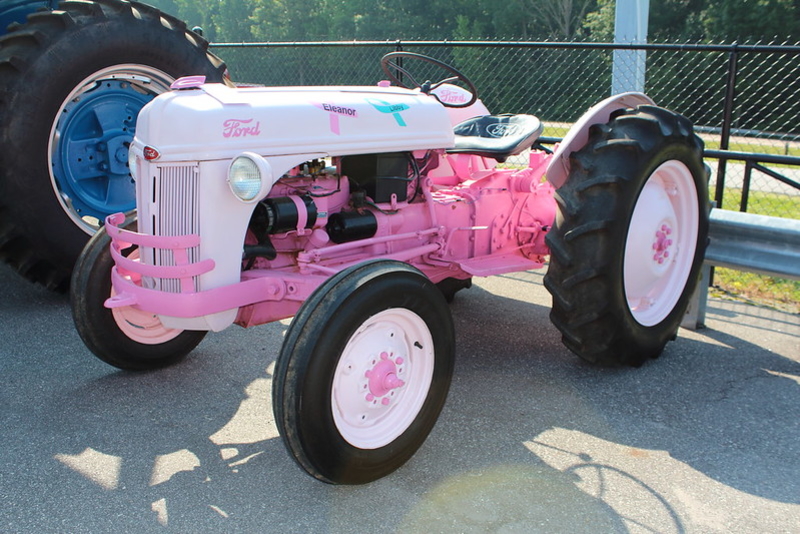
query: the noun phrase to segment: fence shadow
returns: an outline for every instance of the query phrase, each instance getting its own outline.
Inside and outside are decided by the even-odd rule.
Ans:
[[[1,394],[0,415],[7,431],[0,438],[0,487],[11,503],[0,512],[0,519],[10,530],[178,532],[215,531],[277,531],[344,532],[373,530],[415,532],[519,529],[569,532],[688,531],[698,524],[717,530],[736,527],[749,516],[780,523],[796,517],[798,466],[792,455],[797,439],[798,364],[733,333],[710,330],[678,338],[661,358],[638,369],[598,369],[582,363],[561,346],[558,332],[548,324],[548,298],[534,274],[484,280],[457,296],[452,306],[458,334],[456,371],[447,405],[431,436],[409,463],[390,476],[362,487],[333,487],[314,481],[294,465],[276,435],[270,407],[270,369],[286,327],[278,323],[249,330],[231,329],[209,336],[185,363],[156,373],[133,374],[116,371],[89,355],[73,330],[66,299],[19,281],[5,268],[0,273],[4,296],[0,317],[5,332],[25,331],[25,336],[0,336],[1,367],[8,380]]]

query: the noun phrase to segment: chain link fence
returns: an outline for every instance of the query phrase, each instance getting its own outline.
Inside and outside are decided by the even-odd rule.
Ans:
[[[380,41],[373,42],[263,43],[221,43],[212,45],[212,50],[226,61],[235,81],[265,85],[372,85],[385,78],[379,63],[385,53],[401,50],[428,55],[454,66],[474,82],[485,105],[495,113],[528,113],[538,116],[546,125],[543,136],[557,141],[587,108],[610,95],[614,49],[634,50],[646,55],[645,92],[660,105],[690,117],[706,145],[706,161],[711,169],[710,194],[718,207],[800,220],[800,45],[750,44],[710,45],[665,43],[629,45],[582,43]],[[765,285],[778,288],[765,298],[771,301],[788,300],[791,310],[800,313],[800,283],[769,279]],[[764,280],[743,273],[721,272],[718,283],[727,291],[745,295],[753,285],[764,287]],[[426,64],[408,62],[405,66],[419,81],[441,79],[445,74]]]

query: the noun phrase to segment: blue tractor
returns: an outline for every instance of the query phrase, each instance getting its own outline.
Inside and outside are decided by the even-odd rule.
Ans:
[[[107,214],[135,209],[134,187],[128,166],[128,147],[134,135],[138,112],[147,102],[168,89],[173,80],[186,75],[205,75],[209,81],[224,81],[226,72],[224,63],[208,51],[208,43],[180,21],[144,3],[121,0],[66,1],[22,0],[1,0],[0,5],[0,257],[28,279],[60,292],[67,289],[75,260],[90,236],[102,225]]]

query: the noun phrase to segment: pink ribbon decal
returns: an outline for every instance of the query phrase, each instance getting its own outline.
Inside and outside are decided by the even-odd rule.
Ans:
[[[314,102],[313,105],[329,113],[330,121],[330,131],[336,135],[341,135],[340,130],[339,117],[343,116],[348,117],[357,118],[358,114],[357,110],[353,108],[327,103],[318,103]]]

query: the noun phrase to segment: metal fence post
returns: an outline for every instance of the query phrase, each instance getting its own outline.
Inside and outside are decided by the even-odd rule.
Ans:
[[[730,139],[733,117],[733,108],[735,103],[738,62],[738,43],[734,42],[731,47],[728,64],[728,73],[724,105],[723,120],[720,141],[720,150],[728,150],[730,145]],[[723,200],[727,159],[720,157],[718,165],[715,199],[716,204],[719,208],[723,208]]]
[[[402,41],[397,39],[395,46],[395,52],[402,52],[403,48]],[[396,63],[398,67],[403,68],[403,58],[398,56]],[[398,69],[397,74],[398,79],[402,84],[403,80],[403,72]]]
[[[646,79],[646,51],[642,49],[613,49],[613,56],[611,91],[612,95],[630,91],[644,92]],[[615,33],[614,40],[615,44],[627,43],[632,44],[645,44],[647,40],[649,7],[649,0],[617,0],[615,16]]]

